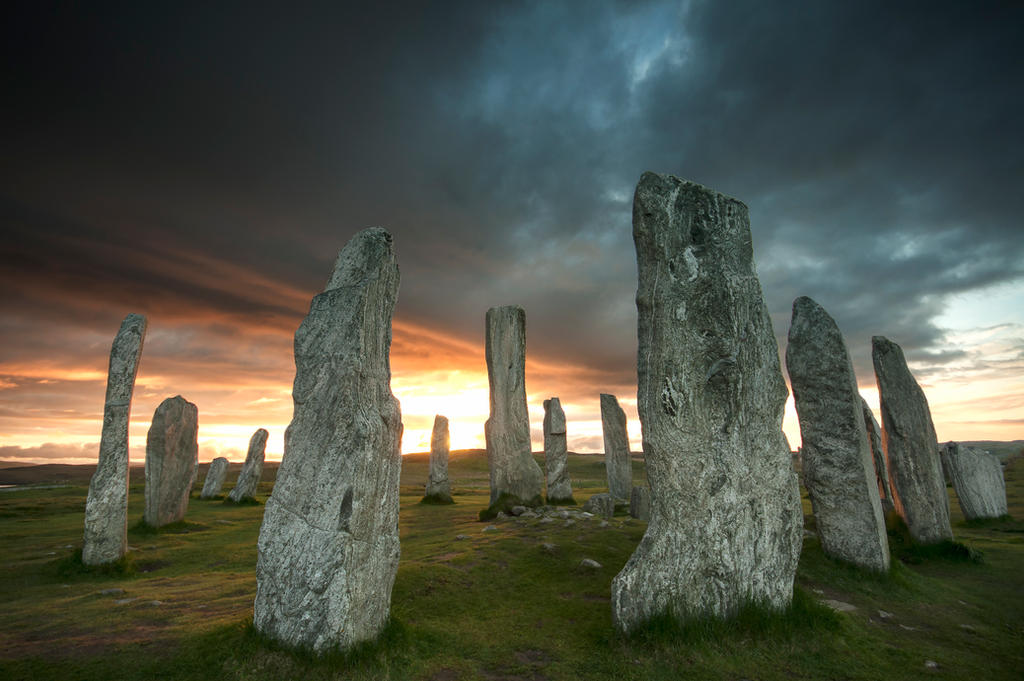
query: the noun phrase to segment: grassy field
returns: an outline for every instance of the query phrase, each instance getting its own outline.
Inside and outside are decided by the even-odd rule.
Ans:
[[[320,658],[280,649],[257,635],[251,626],[257,539],[263,506],[198,500],[201,474],[184,525],[157,533],[135,526],[143,511],[142,471],[133,474],[129,511],[131,560],[124,573],[98,574],[84,571],[73,557],[80,545],[88,474],[61,473],[64,487],[0,492],[0,679],[428,679],[432,680],[659,679],[1020,679],[1024,670],[1024,521],[1011,519],[967,526],[953,498],[954,531],[959,541],[983,555],[980,561],[904,554],[887,575],[869,576],[825,558],[815,537],[805,538],[793,611],[776,617],[754,612],[733,623],[704,622],[681,629],[666,622],[628,640],[613,633],[609,601],[610,583],[643,535],[645,523],[618,516],[605,528],[597,520],[541,523],[536,520],[497,521],[498,532],[484,532],[477,515],[487,504],[487,460],[481,451],[455,453],[450,464],[455,506],[419,505],[427,472],[427,455],[404,457],[400,525],[402,556],[393,594],[393,620],[380,642],[348,654]],[[605,490],[603,457],[570,455],[576,500]],[[1016,458],[1006,471],[1011,516],[1024,520],[1024,460]],[[818,603],[828,598],[855,608],[838,614]],[[270,492],[273,467],[259,490],[263,501]],[[635,480],[643,480],[643,462],[634,460]],[[598,561],[601,568],[581,568],[584,557]],[[806,525],[814,527],[805,498]]]

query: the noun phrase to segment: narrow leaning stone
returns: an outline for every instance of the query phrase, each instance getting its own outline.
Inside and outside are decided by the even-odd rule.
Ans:
[[[490,393],[490,415],[485,424],[485,436],[490,473],[490,503],[492,508],[518,505],[537,506],[542,503],[543,474],[532,455],[529,419],[527,408],[525,385],[525,311],[518,305],[490,308],[486,315],[486,356]]]
[[[940,449],[941,458],[949,475],[965,519],[971,520],[1002,517],[1008,513],[1005,485],[1002,467],[997,457],[984,451],[955,442],[947,442]]]
[[[612,584],[612,617],[619,631],[628,631],[652,617],[668,611],[680,617],[728,616],[752,601],[781,609],[789,604],[802,538],[802,515],[798,487],[780,426],[787,392],[779,367],[778,350],[755,270],[746,208],[741,202],[677,177],[644,173],[636,189],[633,207],[633,232],[638,262],[638,407],[651,494],[651,518],[642,542]]]
[[[450,444],[449,423],[447,417],[436,414],[433,426],[429,462],[429,472],[425,492],[425,498],[435,502],[444,503],[453,503],[448,470]]]
[[[206,477],[200,496],[201,499],[209,499],[218,495],[222,489],[227,472],[229,463],[228,459],[224,457],[216,457],[211,463],[208,469]]]
[[[235,486],[229,494],[229,499],[236,503],[246,499],[254,499],[256,494],[261,476],[265,458],[265,448],[269,434],[267,430],[260,428],[251,437],[248,448],[246,460]]]
[[[164,400],[156,409],[147,437],[145,472],[145,500],[144,521],[152,527],[158,527],[183,520],[188,506],[189,496],[198,472],[198,411],[197,406],[178,395]]]
[[[895,509],[906,523],[913,540],[923,544],[936,543],[953,538],[949,517],[949,503],[941,468],[937,440],[926,397],[907,367],[902,350],[897,344],[880,335],[872,338],[874,368],[879,392],[882,418],[882,441],[889,467],[890,481]]]
[[[125,317],[112,344],[109,361],[108,378],[97,468],[90,482],[86,503],[82,559],[86,565],[100,565],[117,561],[125,554],[127,547],[127,510],[129,475],[129,423],[132,396],[147,327],[147,319],[142,315],[132,313]]]
[[[558,397],[553,397],[543,402],[545,412],[543,427],[547,484],[547,500],[548,504],[574,503],[570,478],[567,467],[567,448],[566,419]]]
[[[600,402],[606,470],[610,492],[616,499],[629,499],[632,487],[632,474],[625,414],[614,395],[608,394],[600,394]]]
[[[341,250],[325,291],[313,298],[310,311],[295,334],[296,375],[293,387],[294,416],[285,434],[283,457],[272,494],[267,501],[259,537],[254,625],[260,633],[289,646],[321,651],[337,647],[344,649],[377,636],[389,617],[391,594],[400,554],[398,529],[401,423],[400,405],[390,389],[391,321],[399,286],[399,273],[390,234],[379,228],[362,230]]]
[[[883,515],[895,509],[891,490],[889,469],[881,439],[881,428],[866,401],[862,397],[861,402],[864,418],[864,422],[873,459],[877,486]]]
[[[834,321],[821,306],[807,296],[794,300],[786,354],[786,362],[800,424],[803,452],[803,480],[811,501],[819,537],[826,554],[873,571],[883,572],[889,569],[889,551],[874,465],[865,427],[863,410],[854,372],[841,332]]]

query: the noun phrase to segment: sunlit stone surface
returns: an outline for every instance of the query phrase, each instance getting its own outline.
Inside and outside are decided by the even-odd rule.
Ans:
[[[802,538],[802,514],[797,482],[780,426],[787,392],[779,366],[778,349],[754,267],[747,209],[741,202],[677,177],[645,173],[636,188],[633,207],[633,231],[638,263],[638,405],[651,497],[651,518],[643,540],[612,584],[612,614],[617,629],[627,631],[667,609],[682,617],[730,614],[751,601],[782,608],[789,604]]]
[[[222,489],[227,472],[229,463],[228,459],[224,457],[217,457],[212,460],[207,472],[206,478],[200,496],[201,499],[209,499],[218,495]]]
[[[183,520],[188,506],[189,496],[198,472],[198,411],[197,406],[178,395],[164,400],[156,409],[147,437],[145,472],[145,502],[144,519],[147,524],[157,527]]]
[[[553,397],[543,402],[545,412],[543,428],[547,482],[547,503],[568,502],[572,500],[572,488],[567,466],[567,454],[566,421],[564,412],[557,397]]]
[[[632,474],[625,414],[614,395],[608,394],[600,394],[600,401],[606,470],[610,492],[616,499],[629,499],[632,487]]]
[[[432,431],[428,481],[425,490],[425,497],[437,502],[452,503],[451,489],[448,471],[448,466],[450,445],[449,424],[448,419],[441,415],[436,415]]]
[[[1002,467],[997,457],[982,450],[954,442],[949,442],[942,445],[940,449],[941,459],[952,483],[965,519],[970,520],[989,518],[998,518],[1008,513],[1005,485]]]
[[[260,428],[251,436],[248,448],[246,460],[235,486],[229,494],[229,500],[239,502],[245,499],[254,499],[256,494],[264,463],[266,443],[269,435],[267,430]]]
[[[869,444],[871,450],[879,496],[883,513],[887,513],[895,509],[891,491],[889,469],[881,439],[881,428],[866,401],[861,397],[861,404],[864,417],[864,422]]]

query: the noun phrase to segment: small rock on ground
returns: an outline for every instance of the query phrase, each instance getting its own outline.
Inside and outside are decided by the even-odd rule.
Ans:
[[[125,593],[125,590],[121,588],[108,588],[110,589],[105,589],[100,592],[101,595],[120,595]]]
[[[837,612],[851,612],[857,609],[854,605],[844,602],[832,599],[826,599],[822,601],[822,603]]]
[[[469,535],[461,534],[460,534],[455,537],[456,540],[462,540],[469,539]]]
[[[885,611],[880,609],[878,612],[879,617],[886,619],[890,618],[894,616],[893,613]]]
[[[926,668],[931,669],[938,669],[939,667],[938,663],[932,660],[925,660],[924,665]]]
[[[580,563],[580,567],[588,568],[593,569],[598,569],[602,567],[602,565],[596,561],[588,558],[584,558]]]
[[[487,527],[483,528],[482,532],[494,532],[498,531],[498,528],[494,525],[488,525]]]

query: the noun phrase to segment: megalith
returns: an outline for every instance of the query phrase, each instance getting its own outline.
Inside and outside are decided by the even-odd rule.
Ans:
[[[881,428],[870,407],[862,396],[861,403],[868,440],[872,455],[883,515],[895,509],[890,485],[889,469],[881,439]]]
[[[800,424],[803,452],[803,480],[812,504],[818,534],[826,554],[869,570],[883,572],[889,569],[889,554],[885,523],[878,492],[878,485],[855,374],[840,330],[829,314],[811,298],[799,297],[794,302],[785,358]]]
[[[553,397],[543,402],[545,414],[543,424],[546,475],[547,479],[547,503],[556,504],[575,503],[572,493],[571,480],[568,473],[567,462],[567,450],[566,419],[558,397]]]
[[[435,415],[431,439],[431,445],[429,461],[429,470],[424,499],[436,503],[454,503],[451,494],[451,489],[448,471],[448,467],[450,444],[449,423],[447,417],[440,415]]]
[[[257,589],[253,622],[259,632],[288,646],[321,652],[334,647],[344,649],[377,636],[389,617],[391,594],[400,554],[398,527],[401,426],[400,404],[391,392],[389,355],[392,319],[400,278],[390,233],[376,227],[357,233],[340,252],[324,292],[314,297],[309,312],[294,336],[296,372],[293,388],[294,416],[285,433],[283,456],[271,496],[267,500],[258,542]]]
[[[638,263],[638,407],[651,494],[651,516],[645,536],[612,585],[612,617],[619,631],[629,631],[654,616],[669,612],[679,617],[728,616],[750,602],[783,609],[791,602],[793,581],[802,542],[802,513],[797,481],[781,429],[787,390],[779,365],[778,349],[754,265],[747,209],[743,203],[689,181],[648,172],[641,177],[633,199],[633,233]]]
[[[525,385],[525,311],[517,305],[489,308],[486,314],[486,357],[490,394],[490,413],[485,425],[485,436],[490,474],[490,512],[517,505],[537,506],[542,504],[543,474],[532,455],[529,418],[527,408]]]
[[[190,493],[198,472],[198,408],[179,395],[165,400],[156,408],[147,437],[145,472],[145,497],[144,522],[153,527],[158,527],[183,520],[188,506]]]
[[[127,513],[129,474],[129,426],[131,402],[148,322],[143,315],[131,313],[125,317],[113,341],[109,359],[108,375],[97,467],[90,481],[85,512],[82,560],[86,565],[102,565],[119,560],[127,551]]]
[[[211,461],[199,499],[210,499],[220,494],[227,473],[229,462],[227,458],[223,457],[217,457]]]
[[[941,446],[940,455],[945,468],[948,472],[960,506],[965,519],[970,520],[1002,517],[1008,513],[1005,483],[1002,467],[997,457],[980,449],[953,442],[947,442]]]
[[[625,414],[619,405],[616,396],[609,394],[600,394],[600,400],[606,472],[608,480],[609,490],[613,497],[625,500],[630,498],[632,486],[632,472]]]
[[[890,484],[895,509],[904,520],[913,539],[923,545],[953,539],[949,516],[949,503],[939,457],[937,440],[926,396],[908,369],[902,349],[895,343],[882,336],[873,336],[872,341],[872,356],[879,394],[882,419],[882,442],[889,468]]]
[[[256,494],[261,476],[265,458],[265,448],[269,434],[267,430],[260,428],[251,436],[245,462],[234,487],[228,496],[230,500],[237,503],[247,499],[255,499]]]

